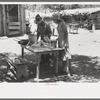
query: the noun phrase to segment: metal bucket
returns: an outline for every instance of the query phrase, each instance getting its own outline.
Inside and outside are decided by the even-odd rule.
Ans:
[[[37,38],[37,36],[32,34],[29,34],[28,37],[29,41],[33,44],[36,42]]]

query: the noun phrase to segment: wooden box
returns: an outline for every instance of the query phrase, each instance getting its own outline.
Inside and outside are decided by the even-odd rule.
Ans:
[[[14,67],[12,68],[18,80],[23,76],[26,78],[28,77],[28,70],[27,61],[25,59],[13,57],[9,57],[8,59],[8,63],[12,66]]]

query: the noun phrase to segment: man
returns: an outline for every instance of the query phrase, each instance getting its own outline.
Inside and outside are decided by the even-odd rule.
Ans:
[[[50,39],[52,32],[51,28],[50,27],[42,18],[39,14],[38,15],[37,14],[35,18],[35,22],[37,25],[37,40],[38,40],[40,36],[42,41],[43,39],[43,42],[48,42]]]
[[[39,40],[39,36],[41,40],[46,43],[50,42],[50,38],[52,34],[52,31],[50,27],[42,18],[39,14],[38,15],[37,14],[35,18],[35,22],[37,25],[37,42]],[[46,54],[48,55],[43,55],[41,59],[43,63],[44,62],[48,62],[50,57],[50,55]]]

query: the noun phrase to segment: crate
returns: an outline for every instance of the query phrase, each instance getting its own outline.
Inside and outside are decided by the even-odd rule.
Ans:
[[[8,60],[9,65],[12,66],[13,71],[16,76],[18,80],[23,76],[26,78],[28,77],[28,66],[27,65],[28,63],[25,59],[13,57],[8,57],[7,62]]]
[[[4,79],[6,77],[8,69],[8,64],[6,60],[7,59],[0,59],[0,79]]]

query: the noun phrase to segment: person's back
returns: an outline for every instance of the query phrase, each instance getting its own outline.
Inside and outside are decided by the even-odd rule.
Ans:
[[[60,21],[57,28],[59,36],[58,39],[60,48],[61,47],[65,46],[66,44],[67,48],[69,46],[68,39],[68,33],[66,25],[64,21],[62,19],[61,23]]]
[[[27,35],[31,33],[30,28],[29,26],[26,26],[26,33]]]
[[[26,33],[27,35],[31,33],[31,30],[29,25],[30,25],[29,21],[27,21],[26,24]]]

